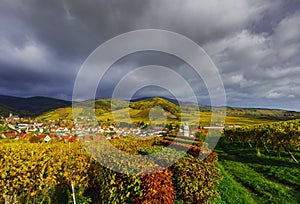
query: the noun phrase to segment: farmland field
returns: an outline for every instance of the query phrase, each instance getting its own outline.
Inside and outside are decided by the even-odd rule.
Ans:
[[[273,123],[268,123],[274,120],[269,112],[258,112],[252,111],[250,115],[244,110],[240,116],[236,110],[229,110],[231,115],[227,116],[226,123],[241,125],[234,128],[226,128],[215,149],[211,152],[203,141],[206,134],[201,132],[200,136],[194,141],[183,136],[178,137],[172,148],[166,148],[174,139],[173,131],[162,137],[145,137],[141,141],[140,136],[134,135],[108,140],[116,148],[132,155],[138,156],[136,160],[116,153],[96,136],[88,136],[85,142],[66,143],[61,140],[45,142],[26,139],[22,140],[4,139],[0,140],[0,185],[1,193],[0,202],[41,203],[73,203],[75,198],[78,203],[197,203],[217,203],[221,204],[230,203],[300,203],[300,165],[296,162],[300,160],[299,143],[299,120],[285,121]],[[134,104],[131,109],[120,109],[113,111],[121,120],[125,110],[135,119],[146,121],[149,110],[143,108],[150,102]],[[50,112],[50,116],[71,118],[71,108],[65,108]],[[142,156],[160,152],[166,150],[162,154],[158,154],[162,160],[144,160]],[[166,114],[169,121],[177,121],[172,115],[176,114],[176,107],[170,104],[165,106],[175,114]],[[184,155],[178,162],[164,169],[164,165],[180,154]],[[210,120],[211,112],[200,112],[201,120],[205,123]],[[108,107],[102,109],[101,119],[108,119],[112,116],[105,112]],[[98,163],[100,157],[109,165],[104,167]],[[157,173],[151,174],[143,174],[147,168]],[[198,158],[200,154],[209,156],[203,161]],[[269,114],[268,118],[253,115]],[[0,129],[7,132],[7,127],[1,125]],[[90,147],[94,152],[86,151],[86,147]],[[130,122],[126,117],[123,121]],[[115,172],[113,166],[118,166]]]
[[[0,185],[1,193],[0,202],[41,203],[73,203],[76,197],[77,203],[143,203],[147,202],[156,203],[172,203],[176,202],[183,203],[187,202],[206,203],[210,201],[214,201],[219,197],[216,188],[220,180],[219,171],[214,165],[217,157],[214,153],[209,154],[206,160],[202,161],[192,155],[186,154],[175,164],[166,169],[162,169],[159,163],[152,162],[138,163],[136,161],[124,159],[120,161],[114,153],[102,143],[95,146],[93,142],[87,141],[87,143],[98,149],[100,158],[104,154],[108,155],[106,162],[121,167],[125,167],[124,171],[132,169],[149,169],[150,174],[140,171],[135,174],[125,174],[114,171],[109,166],[105,167],[99,164],[83,147],[79,142],[68,144],[61,142],[37,143],[29,143],[29,141],[24,141],[2,140],[0,143],[0,172],[1,178]],[[137,140],[130,138],[124,138],[120,139],[112,140],[112,144],[122,150],[135,155],[142,162],[142,154],[150,154],[165,147],[160,144],[161,138],[156,138],[145,140]],[[167,161],[179,153],[177,150],[168,148],[162,156],[163,161]],[[196,146],[194,149],[199,150]]]
[[[221,200],[217,203],[299,203],[300,199],[300,165],[294,162],[287,153],[282,153],[280,158],[277,157],[277,153],[272,151],[268,153],[261,149],[260,156],[258,156],[256,151],[248,146],[237,142],[233,143],[222,137],[219,142],[215,150],[218,154],[219,160],[216,164],[221,171],[223,179],[218,187],[221,195]],[[294,152],[294,154],[299,160],[300,156],[300,152]]]
[[[75,194],[79,203],[90,203],[98,199],[109,202],[115,199],[121,201],[132,202],[134,198],[147,199],[153,199],[142,188],[143,177],[127,176],[113,172],[96,164],[82,148],[80,144],[75,143],[69,148],[65,143],[33,144],[27,142],[2,140],[0,149],[1,159],[2,194],[4,198],[8,196],[30,202],[56,202],[61,203],[72,202],[71,184],[75,184]],[[267,153],[262,150],[258,156],[256,151],[238,142],[230,142],[222,136],[215,150],[218,155],[218,162],[214,164],[220,173],[221,177],[218,176],[218,172],[208,163],[202,163],[191,158],[181,161],[179,165],[168,169],[169,173],[161,172],[160,176],[173,178],[173,182],[162,184],[170,187],[168,191],[161,190],[159,185],[154,188],[164,193],[163,199],[168,203],[183,203],[187,200],[197,198],[199,202],[228,203],[299,203],[300,197],[300,166],[292,160],[288,153],[282,153],[279,159],[276,152]],[[150,154],[156,151],[160,151],[163,147],[153,140],[143,141],[134,140],[129,138],[118,140],[112,140],[113,145],[132,154]],[[216,174],[206,178],[197,173],[207,171],[204,169],[209,169]],[[203,186],[202,179],[211,179],[215,190],[208,186]],[[189,189],[189,194],[180,194],[179,189]],[[204,196],[193,197],[199,190],[204,192]],[[300,152],[293,152],[296,158],[300,158]],[[171,156],[177,152],[172,150],[166,158]],[[190,186],[189,182],[197,182],[195,187]],[[107,186],[102,191],[98,188],[103,185]],[[148,181],[153,182],[155,176]],[[34,181],[39,181],[39,184],[34,184]],[[199,175],[199,179],[194,176]],[[178,194],[169,194],[173,192]]]

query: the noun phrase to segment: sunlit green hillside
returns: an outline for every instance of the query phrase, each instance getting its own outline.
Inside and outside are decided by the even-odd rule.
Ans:
[[[155,97],[157,98],[150,98],[134,102],[130,102],[117,99],[100,99],[95,101],[87,101],[78,104],[74,110],[80,115],[85,116],[87,115],[87,107],[92,107],[94,102],[95,112],[97,120],[123,122],[131,123],[137,121],[149,122],[150,118],[153,122],[161,123],[167,120],[167,122],[174,122],[183,119],[188,119],[191,123],[195,125],[199,124],[199,113],[200,115],[200,125],[209,125],[211,121],[211,112],[208,106],[184,103],[185,111],[182,111],[179,106],[165,99]],[[294,119],[300,117],[300,113],[282,110],[257,109],[233,108],[227,108],[226,125],[242,125],[240,126],[264,123],[275,121]],[[60,118],[71,119],[73,118],[71,106],[64,108],[60,108],[43,114],[38,117],[38,119],[51,120],[55,120]],[[150,114],[158,115],[158,117],[153,119]],[[222,117],[218,113],[214,116]],[[161,113],[157,112],[160,107]],[[189,105],[191,109],[188,109]],[[197,111],[195,108],[197,105]]]

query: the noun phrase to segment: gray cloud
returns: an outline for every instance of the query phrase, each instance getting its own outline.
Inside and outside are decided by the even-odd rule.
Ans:
[[[217,63],[222,74],[225,86],[231,90],[226,93],[229,97],[229,101],[234,98],[241,98],[253,105],[267,106],[267,101],[266,99],[271,99],[276,100],[268,105],[269,106],[280,107],[285,106],[289,103],[296,103],[299,99],[299,78],[300,74],[299,57],[300,52],[299,47],[300,40],[299,36],[300,30],[300,16],[297,11],[291,15],[286,16],[273,28],[272,35],[264,33],[254,33],[249,30],[243,30],[238,35],[222,39],[206,45],[213,58]]]
[[[219,69],[226,91],[229,105],[288,108],[300,110],[299,78],[300,74],[300,24],[299,1],[268,0],[264,1],[256,0],[194,1],[190,0],[186,1],[145,1],[133,0],[119,1],[115,0],[109,1],[104,0],[98,1],[88,0],[84,1],[72,0],[57,1],[19,0],[5,0],[1,2],[0,13],[0,94],[23,96],[42,95],[71,99],[73,84],[77,73],[82,63],[94,49],[107,40],[122,33],[137,29],[152,28],[158,28],[177,32],[190,38],[202,46],[212,58]],[[188,66],[183,62],[169,56],[145,53],[132,55],[117,63],[103,81],[101,89],[102,96],[109,96],[117,82],[131,69],[141,66],[155,63],[159,65],[172,67],[180,73],[187,73]],[[195,87],[200,101],[208,103],[206,86],[199,79],[192,76],[191,72],[184,77]],[[154,94],[153,90],[145,89],[145,95],[149,93]]]

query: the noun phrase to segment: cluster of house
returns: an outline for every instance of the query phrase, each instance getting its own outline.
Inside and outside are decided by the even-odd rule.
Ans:
[[[56,121],[39,121],[32,119],[27,118],[25,119],[10,113],[8,117],[1,117],[3,124],[2,126],[6,126],[8,129],[7,133],[0,133],[0,138],[5,138],[18,140],[20,139],[27,140],[33,137],[37,140],[47,141],[53,140],[55,141],[62,140],[71,142],[79,139],[71,132],[76,130],[71,126],[64,125],[66,121],[62,120],[62,126],[58,125]]]
[[[37,138],[33,140],[35,140],[49,142],[50,140],[54,141],[58,141],[71,142],[78,141],[78,137],[67,135],[63,136],[59,136],[54,134],[49,133],[45,134],[37,134],[33,135],[26,133],[22,133],[12,132],[10,133],[2,133],[0,136],[5,139],[5,138],[19,140],[29,140],[34,137],[35,138]]]
[[[9,133],[0,133],[2,138],[27,139],[30,137],[34,136],[39,139],[47,142],[51,140],[75,141],[86,136],[90,134],[96,135],[100,135],[104,136],[108,139],[123,137],[130,135],[135,135],[143,137],[155,135],[159,136],[166,135],[169,130],[165,128],[161,127],[146,128],[132,127],[118,127],[111,125],[103,125],[105,124],[91,126],[84,123],[80,123],[75,121],[70,124],[68,120],[51,121],[47,121],[25,120],[17,116],[10,114],[8,118],[2,118],[2,120],[9,129]],[[188,123],[185,123],[180,127],[179,131],[183,136],[194,137],[197,132],[205,131],[210,129],[223,130],[224,127],[219,126],[211,127],[202,127],[202,129],[190,129]]]
[[[101,125],[94,127],[90,127],[82,125],[79,125],[75,124],[76,128],[76,132],[79,138],[80,137],[84,136],[89,133],[105,135],[108,139],[116,137],[124,137],[130,135],[146,136],[153,135],[161,135],[163,131],[158,127],[151,128],[127,127],[122,127],[124,128],[114,126],[112,125],[106,126],[108,125]]]
[[[4,122],[9,123],[18,122],[24,118],[20,118],[19,116],[15,115],[14,116],[11,112],[8,117],[5,117],[1,116],[1,118]]]

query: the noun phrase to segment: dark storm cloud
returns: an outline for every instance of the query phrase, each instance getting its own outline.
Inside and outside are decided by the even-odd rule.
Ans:
[[[300,6],[300,1],[296,0],[291,0],[287,1],[277,1],[274,5],[270,5],[269,9],[265,10],[264,13],[263,17],[256,23],[249,26],[250,29],[255,32],[260,33],[265,32],[263,33],[273,34],[274,30],[273,29],[277,27],[278,23],[283,19],[291,15],[299,10]]]
[[[46,1],[30,0],[28,1],[7,1],[6,5],[9,6],[9,11],[3,13],[3,24],[12,24],[17,23],[17,28],[11,28],[16,34],[12,40],[22,39],[26,35],[33,38],[40,43],[46,44],[48,49],[58,56],[69,57],[79,57],[83,59],[101,43],[106,40],[118,34],[134,29],[134,20],[139,18],[147,4],[141,1],[94,1],[90,0],[82,1],[75,0],[53,1]],[[3,10],[7,10],[4,5]],[[18,32],[19,29],[24,32]]]
[[[263,1],[257,0],[194,1],[196,0],[181,1],[155,0],[151,1],[129,0],[122,1],[66,0],[59,1],[53,0],[40,1],[36,0],[23,1],[19,0],[2,0],[0,10],[0,94],[17,95],[21,96],[42,95],[71,99],[73,84],[77,73],[81,65],[91,52],[102,43],[115,36],[135,29],[156,28],[177,32],[190,38],[204,48],[218,67],[226,89],[229,105],[270,106],[270,99],[275,107],[288,107],[287,102],[293,103],[292,107],[299,110],[299,92],[300,62],[299,58],[300,52],[300,26],[299,1],[267,0]],[[104,81],[101,93],[105,96],[109,96],[114,86],[127,70],[134,67],[155,63],[172,67],[183,74],[187,68],[185,63],[166,56],[160,57],[149,54],[142,56],[138,54],[118,62]],[[197,79],[187,75],[186,79],[198,89],[197,94],[202,101],[207,92],[204,84]]]
[[[142,52],[137,52],[133,54],[127,55],[126,57],[122,58],[115,63],[105,74],[102,81],[100,81],[98,92],[98,95],[102,95],[106,97],[111,97],[114,88],[121,79],[130,71],[140,67],[155,64],[166,67],[176,71],[181,76],[189,83],[193,84],[193,88],[197,96],[198,95],[208,95],[206,88],[202,89],[205,85],[202,81],[201,76],[197,76],[197,73],[187,64],[182,60],[176,56],[156,51],[144,51]],[[153,95],[154,92],[162,96],[165,94],[155,91],[159,89],[157,89],[150,91],[150,87],[149,89],[142,89],[145,91],[139,93],[139,97],[147,97],[147,95]],[[181,87],[178,84],[178,82],[170,80],[169,83],[178,89]],[[146,81],[147,78],[149,78],[149,75],[145,75],[145,78],[141,77],[138,81]],[[187,97],[182,91],[181,98]],[[164,80],[168,80],[168,76],[164,76]]]
[[[1,72],[0,79],[1,95],[10,95],[26,97],[34,96],[39,95],[44,95],[45,92],[49,96],[63,98],[68,100],[71,96],[69,93],[72,88],[73,81],[69,79],[75,78],[74,73],[72,77],[68,74],[59,73],[61,74],[47,72],[49,73],[43,72],[30,70],[23,67],[14,67],[10,65],[6,64],[1,64],[0,66],[6,68],[5,72]]]

